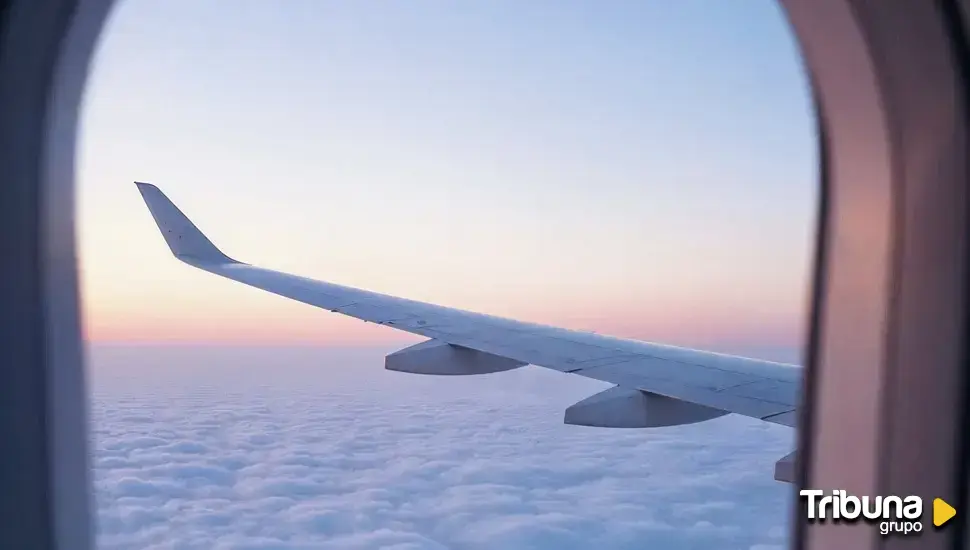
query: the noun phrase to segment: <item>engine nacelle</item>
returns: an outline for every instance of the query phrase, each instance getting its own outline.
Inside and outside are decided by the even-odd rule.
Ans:
[[[566,409],[564,420],[566,424],[596,427],[625,428],[643,428],[672,426],[697,423],[729,414],[724,411],[652,393],[616,386],[578,402]]]
[[[474,375],[500,372],[522,367],[525,363],[505,357],[455,345],[432,339],[387,355],[385,359],[385,368],[389,370],[416,374],[437,375]]]
[[[797,451],[793,451],[793,452],[778,460],[775,465],[774,479],[778,481],[795,484],[795,466],[797,458]]]

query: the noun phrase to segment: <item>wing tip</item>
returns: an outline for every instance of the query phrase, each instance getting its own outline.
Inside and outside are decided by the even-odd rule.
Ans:
[[[158,228],[174,256],[183,261],[195,260],[208,263],[231,264],[241,263],[222,253],[169,198],[156,185],[146,182],[134,181],[140,192]]]

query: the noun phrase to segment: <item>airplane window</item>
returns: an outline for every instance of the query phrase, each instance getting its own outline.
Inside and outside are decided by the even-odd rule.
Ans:
[[[778,419],[791,409],[739,408],[727,389],[751,381],[750,371],[801,361],[819,188],[814,107],[793,34],[776,2],[618,2],[362,3],[303,0],[188,3],[130,0],[118,4],[103,34],[87,90],[79,144],[80,259],[92,392],[93,441],[99,548],[273,548],[643,548],[784,548],[791,487],[774,479],[775,463],[794,449],[794,431]],[[615,385],[638,396],[620,404],[571,406]],[[753,358],[749,362],[669,348],[644,347],[641,341]],[[763,392],[797,387],[797,373]]]

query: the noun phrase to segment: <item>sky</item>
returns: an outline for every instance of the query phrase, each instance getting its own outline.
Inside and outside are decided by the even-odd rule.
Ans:
[[[793,36],[775,2],[512,0],[483,2],[287,0],[126,0],[119,3],[104,32],[84,99],[78,159],[80,267],[92,402],[92,444],[99,548],[151,550],[426,550],[636,548],[773,550],[785,544],[790,487],[772,480],[774,462],[791,451],[793,430],[734,415],[672,429],[612,430],[563,425],[564,408],[608,387],[605,383],[531,367],[479,377],[425,377],[384,371],[382,357],[417,338],[322,311],[193,269],[173,259],[132,181],[154,182],[228,255],[248,263],[419,300],[576,329],[796,362],[802,340],[817,196],[817,163],[813,109]]]
[[[94,482],[97,489],[98,545],[99,550],[583,550],[594,548],[613,550],[784,550],[792,489],[772,479],[774,461],[791,451],[791,429],[733,415],[682,428],[635,430],[587,428],[562,424],[563,409],[608,385],[535,367],[477,377],[429,377],[383,371],[377,347],[126,345],[93,345]]]
[[[796,360],[802,339],[817,194],[813,108],[792,32],[775,2],[643,1],[345,2],[313,0],[211,2],[128,0],[117,5],[99,46],[83,107],[78,165],[81,269],[86,333],[93,342],[145,342],[370,345],[413,341],[413,337],[323,312],[192,269],[172,259],[132,181],[155,182],[227,254],[248,263],[415,299],[526,320],[647,340]]]

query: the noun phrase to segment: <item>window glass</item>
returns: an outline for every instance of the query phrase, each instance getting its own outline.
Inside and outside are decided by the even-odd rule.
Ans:
[[[584,331],[799,364],[806,314],[818,187],[814,109],[793,34],[775,2],[641,1],[323,2],[318,0],[181,2],[130,0],[119,4],[104,33],[86,96],[79,157],[81,266],[92,384],[99,548],[146,548],[167,543],[186,548],[644,548],[767,548],[785,544],[789,487],[772,480],[774,462],[792,450],[794,430],[732,415],[699,424],[641,431],[564,426],[563,409],[609,385],[534,367],[472,377],[422,377],[383,370],[383,356],[421,338],[323,311],[193,269],[171,257],[132,181],[155,182],[225,253],[246,263],[407,298]]]

